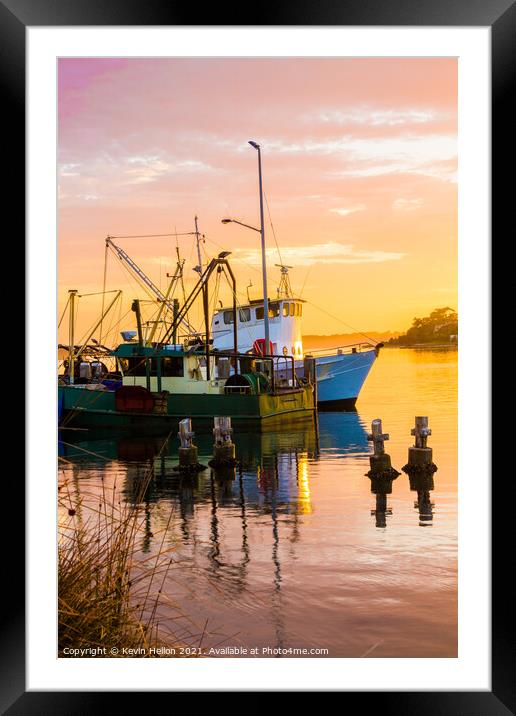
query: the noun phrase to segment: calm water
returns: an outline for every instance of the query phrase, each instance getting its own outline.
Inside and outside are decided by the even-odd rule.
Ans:
[[[177,464],[177,440],[174,435],[163,447],[164,438],[96,439],[63,432],[59,478],[72,486],[72,498],[80,502],[83,515],[103,489],[113,489],[119,500],[132,502],[143,475],[151,468],[154,476],[144,501],[139,504],[144,522],[137,559],[147,565],[162,543],[171,548],[172,564],[162,586],[163,603],[158,616],[185,643],[221,648],[229,646],[327,649],[329,657],[452,657],[457,655],[457,352],[449,351],[382,350],[357,402],[358,413],[324,413],[319,416],[319,445],[312,429],[257,435],[235,434],[235,441],[241,465],[233,475],[218,476],[209,469],[192,478],[177,478],[170,469]],[[406,462],[414,415],[428,415],[432,434],[430,440],[438,470],[434,476],[435,489],[418,503],[418,494],[410,490],[408,478],[403,472],[392,484],[392,493],[387,495],[387,510],[377,507],[368,476],[370,446],[366,436],[372,419],[380,417],[390,438],[385,447],[398,471]],[[198,434],[199,460],[206,465],[211,456],[212,436]]]

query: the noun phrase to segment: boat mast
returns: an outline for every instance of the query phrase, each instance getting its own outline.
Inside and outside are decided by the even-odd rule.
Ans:
[[[198,267],[194,270],[198,269],[199,274],[202,275],[202,259],[200,247],[200,233],[198,229],[198,218],[197,214],[194,218],[195,224],[195,231],[196,241],[198,260]]]
[[[75,299],[77,294],[77,290],[69,290],[69,356],[69,361],[68,372],[70,384],[74,384],[74,339],[75,303]]]
[[[206,379],[209,381],[211,377],[210,362],[210,352],[209,348],[210,334],[209,301],[207,283],[202,283],[202,291],[203,307],[205,327],[205,344],[206,366]],[[198,261],[198,266],[196,266],[194,270],[198,272],[201,277],[203,273],[201,252],[200,247],[200,233],[198,227],[198,217],[196,214],[194,218],[195,226],[195,231]]]
[[[162,302],[150,333],[146,340],[147,345],[151,345],[155,334],[166,306],[170,306],[170,297],[172,290],[176,283],[182,271],[182,266],[178,259],[176,270],[172,276],[167,272],[167,277],[171,278],[169,286]],[[177,312],[176,303],[178,303],[177,298],[172,301],[173,317],[174,319]],[[173,342],[175,345],[176,339],[174,335]]]

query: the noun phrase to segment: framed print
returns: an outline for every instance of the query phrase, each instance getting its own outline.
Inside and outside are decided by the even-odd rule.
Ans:
[[[501,580],[501,537],[491,536],[489,507],[502,501],[490,480],[490,226],[502,230],[509,188],[500,178],[506,163],[515,12],[509,1],[479,9],[458,1],[450,7],[412,4],[278,9],[262,19],[208,17],[202,26],[174,8],[112,3],[105,7],[8,1],[1,4],[9,166],[19,202],[26,182],[28,338],[26,353],[26,579],[12,577],[13,607],[4,617],[3,709],[9,714],[95,710],[105,691],[341,691],[399,711],[505,713],[514,708],[507,591],[490,591],[491,570]],[[23,564],[21,542],[9,547],[8,568]]]

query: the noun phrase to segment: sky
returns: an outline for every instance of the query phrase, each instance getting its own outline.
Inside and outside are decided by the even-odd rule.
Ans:
[[[240,301],[262,297],[260,234],[234,224],[221,224],[226,216],[260,227],[257,152],[247,142],[252,139],[261,145],[264,194],[269,296],[274,298],[279,280],[278,262],[288,264],[293,291],[306,300],[303,319],[304,334],[330,334],[363,331],[405,331],[415,316],[424,316],[437,307],[457,307],[457,61],[452,58],[327,58],[214,58],[59,59],[58,164],[58,310],[60,318],[71,288],[81,293],[77,322],[79,334],[93,324],[101,305],[101,297],[83,295],[103,291],[106,237],[193,232],[195,214],[205,238],[202,248],[204,261],[227,249],[237,280]],[[195,283],[196,254],[192,235],[155,238],[127,238],[115,240],[164,292],[176,263],[176,243],[185,262],[185,286],[187,293]],[[124,316],[132,299],[142,294],[119,262],[111,255],[107,261],[106,290],[123,289],[123,306],[115,309],[125,329],[133,328],[134,314]],[[68,331],[65,319],[58,335],[66,343]],[[222,288],[219,296],[225,304],[230,294]],[[114,314],[109,327],[116,329]]]

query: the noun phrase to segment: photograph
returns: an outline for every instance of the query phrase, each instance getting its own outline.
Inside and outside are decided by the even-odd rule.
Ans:
[[[133,658],[200,659],[456,659],[458,655],[458,367],[461,344],[459,325],[458,256],[459,57],[307,56],[62,56],[57,57],[57,279],[56,294],[57,432],[56,458],[57,660]]]

